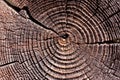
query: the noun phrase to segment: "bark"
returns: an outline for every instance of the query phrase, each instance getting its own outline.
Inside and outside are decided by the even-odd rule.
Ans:
[[[0,0],[0,80],[120,80],[120,17],[120,0],[52,0]]]

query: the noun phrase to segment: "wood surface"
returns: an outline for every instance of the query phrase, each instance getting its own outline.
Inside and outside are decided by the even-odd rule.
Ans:
[[[120,0],[0,0],[0,80],[120,80]]]

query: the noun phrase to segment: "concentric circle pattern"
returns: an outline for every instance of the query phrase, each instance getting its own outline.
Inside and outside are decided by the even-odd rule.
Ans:
[[[18,21],[23,18],[16,17],[14,22],[16,25],[12,25],[6,26],[4,34],[6,38],[2,44],[6,46],[0,48],[1,52],[4,51],[0,55],[6,55],[6,57],[1,57],[0,60],[1,60],[0,65],[5,69],[1,70],[4,75],[0,74],[0,80],[10,80],[8,79],[15,80],[120,80],[120,23],[120,0],[15,0],[10,1],[15,4],[15,6],[26,10],[31,20],[27,19],[22,19],[24,20]],[[4,68],[5,64],[8,64],[8,66]],[[38,24],[34,23],[35,20]],[[42,25],[37,25],[40,23]],[[9,64],[14,64],[10,66]],[[2,70],[9,70],[5,71]],[[6,77],[9,76],[10,78]]]

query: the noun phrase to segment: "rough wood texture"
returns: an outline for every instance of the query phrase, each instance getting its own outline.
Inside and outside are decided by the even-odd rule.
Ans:
[[[4,0],[0,0],[0,80],[120,80],[120,0]]]

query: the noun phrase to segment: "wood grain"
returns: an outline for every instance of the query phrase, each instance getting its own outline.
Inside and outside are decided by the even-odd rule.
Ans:
[[[120,17],[120,0],[0,0],[0,80],[120,80]]]

